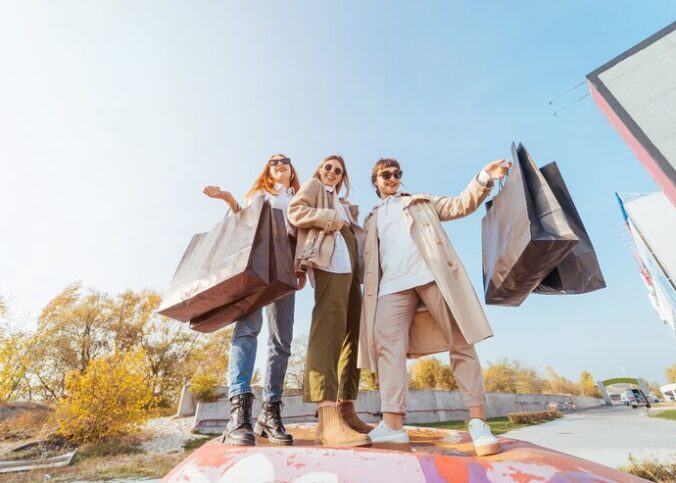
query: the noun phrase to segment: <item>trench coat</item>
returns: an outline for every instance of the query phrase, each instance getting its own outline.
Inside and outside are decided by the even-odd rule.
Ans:
[[[414,241],[432,274],[453,317],[468,343],[473,344],[494,335],[465,269],[440,222],[464,217],[477,209],[490,193],[492,186],[484,187],[474,178],[462,193],[454,197],[446,197],[422,194],[402,196],[402,209]],[[364,253],[364,293],[361,317],[358,366],[377,373],[377,354],[375,340],[375,318],[381,272],[376,224],[377,212],[375,208],[365,220],[366,239]],[[427,310],[418,311],[409,331],[410,338],[407,358],[413,358],[449,351],[451,343],[447,334],[451,334],[451,327],[440,327]]]
[[[343,216],[333,207],[333,194],[327,192],[324,184],[316,178],[311,178],[302,185],[297,193],[289,203],[288,216],[290,223],[298,228],[295,262],[296,271],[306,271],[311,265],[322,266],[328,266],[334,251],[335,241],[334,236],[326,236],[335,232],[343,223]],[[363,274],[363,252],[366,235],[364,231],[358,224],[359,209],[357,205],[352,205],[342,197],[339,201],[347,208],[353,231],[357,240],[359,255],[359,272]]]

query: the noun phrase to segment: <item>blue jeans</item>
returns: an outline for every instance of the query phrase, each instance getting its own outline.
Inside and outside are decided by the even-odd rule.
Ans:
[[[265,307],[269,330],[268,343],[268,356],[264,384],[264,401],[277,401],[281,400],[293,335],[295,292]],[[229,371],[229,397],[252,392],[250,384],[253,375],[257,348],[257,339],[263,325],[263,308],[236,322],[230,350]]]

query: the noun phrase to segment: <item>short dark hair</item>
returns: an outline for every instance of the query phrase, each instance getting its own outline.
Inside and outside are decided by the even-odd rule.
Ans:
[[[378,172],[383,169],[393,167],[398,169],[401,171],[400,163],[396,160],[391,158],[382,158],[376,162],[372,169],[372,174],[371,178],[372,184],[375,188],[376,193],[379,199],[381,195],[376,183]]]

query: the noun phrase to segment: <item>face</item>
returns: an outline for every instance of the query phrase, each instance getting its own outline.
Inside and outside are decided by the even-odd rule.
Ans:
[[[398,192],[401,182],[402,171],[395,167],[387,167],[378,171],[376,179],[376,186],[380,192],[382,198],[395,194]]]
[[[321,181],[327,186],[334,187],[343,180],[343,174],[344,170],[341,164],[338,160],[330,160],[323,164],[318,173]]]
[[[268,163],[270,175],[275,182],[287,185],[290,181],[291,175],[292,174],[290,160],[280,155],[274,155]]]

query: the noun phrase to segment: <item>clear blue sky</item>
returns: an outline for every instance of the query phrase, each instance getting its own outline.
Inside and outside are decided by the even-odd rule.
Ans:
[[[588,97],[555,118],[547,101],[582,81],[587,73],[676,19],[676,5],[672,1],[462,2],[270,2],[82,1],[68,2],[0,1],[0,220],[0,290],[13,299],[14,312],[27,323],[62,288],[74,280],[114,294],[127,288],[164,290],[192,233],[210,229],[225,213],[223,205],[200,194],[203,184],[220,184],[241,198],[271,152],[289,153],[305,179],[323,156],[337,151],[346,157],[354,184],[354,200],[366,213],[377,199],[369,186],[370,166],[382,155],[402,161],[407,190],[455,195],[486,162],[509,155],[511,141],[523,141],[540,164],[557,160],[597,249],[609,288],[583,296],[532,296],[519,308],[486,307],[496,337],[477,346],[484,362],[508,356],[540,369],[549,364],[571,379],[587,368],[597,379],[626,374],[663,382],[663,369],[676,361],[676,344],[651,308],[634,262],[627,248],[613,192],[652,192],[658,188]],[[453,242],[481,294],[481,212],[446,226]],[[298,296],[296,334],[308,333],[312,293],[308,288]],[[582,86],[558,105],[586,94]]]

